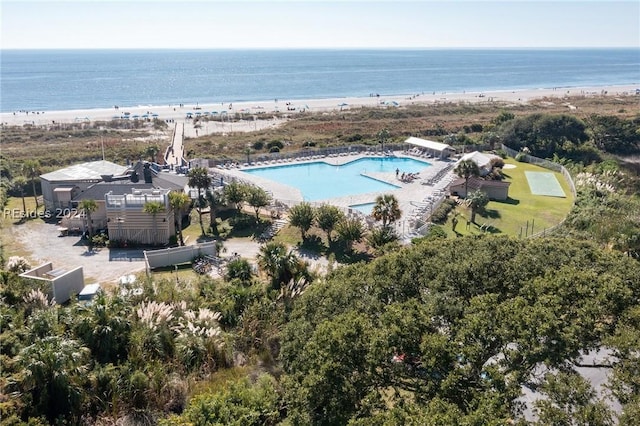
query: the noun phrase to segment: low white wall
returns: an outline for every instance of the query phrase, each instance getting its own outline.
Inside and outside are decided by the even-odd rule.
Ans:
[[[197,257],[206,255],[211,256],[216,256],[216,242],[209,242],[195,245],[148,251],[144,251],[145,261],[146,259],[147,269],[152,269],[162,267],[175,265],[190,262]]]

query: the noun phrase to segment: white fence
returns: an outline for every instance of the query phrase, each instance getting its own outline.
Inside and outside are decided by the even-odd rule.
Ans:
[[[144,251],[144,255],[146,263],[147,271],[157,268],[176,265],[190,262],[194,259],[201,256],[216,256],[217,251],[216,246],[216,242],[209,242],[195,245],[148,251]]]

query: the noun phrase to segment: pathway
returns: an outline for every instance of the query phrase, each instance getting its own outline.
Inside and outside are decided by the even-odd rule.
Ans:
[[[175,168],[183,165],[184,151],[183,140],[184,142],[184,122],[177,121],[175,125],[173,136],[171,144],[167,150],[165,156],[165,163]]]

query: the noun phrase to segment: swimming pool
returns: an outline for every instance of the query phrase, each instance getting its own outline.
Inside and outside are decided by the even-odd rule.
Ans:
[[[244,172],[297,188],[301,191],[305,201],[316,201],[345,196],[355,195],[381,191],[391,191],[399,187],[364,175],[363,173],[377,173],[382,172],[395,173],[396,168],[405,173],[416,173],[431,165],[428,163],[410,158],[396,157],[366,157],[338,166],[331,165],[321,161],[306,163],[274,166],[249,169]]]
[[[366,203],[362,204],[350,205],[349,207],[358,211],[366,215],[371,215],[374,207],[376,203],[372,202],[373,203]]]

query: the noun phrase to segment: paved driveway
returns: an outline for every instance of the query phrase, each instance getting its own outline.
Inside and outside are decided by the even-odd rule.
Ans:
[[[145,265],[142,250],[126,249],[111,250],[103,248],[90,252],[78,236],[72,236],[60,237],[56,224],[39,223],[34,221],[6,228],[12,238],[16,239],[30,254],[30,261],[33,266],[49,261],[53,263],[54,268],[65,268],[72,269],[78,266],[82,266],[86,283],[97,282],[103,284],[114,283],[123,275],[144,271]]]
[[[143,251],[138,249],[115,249],[101,248],[88,252],[84,241],[78,236],[59,237],[58,226],[35,221],[7,228],[11,238],[16,239],[30,254],[29,258],[32,266],[47,262],[52,262],[55,268],[63,268],[72,269],[82,265],[86,283],[97,282],[103,284],[116,283],[121,276],[144,271],[145,267]],[[223,242],[226,252],[222,253],[222,257],[230,257],[236,253],[254,263],[260,248],[260,243],[246,239],[236,239]],[[295,250],[297,255],[310,264],[311,269],[322,273],[326,271],[328,263],[326,259],[300,250]]]

